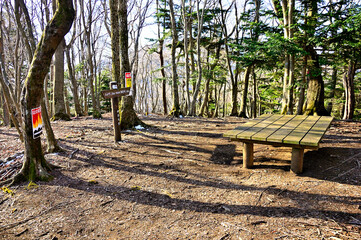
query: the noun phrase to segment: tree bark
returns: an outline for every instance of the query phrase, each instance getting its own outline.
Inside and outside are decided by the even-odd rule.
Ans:
[[[122,87],[125,87],[125,72],[130,72],[131,70],[129,59],[128,48],[128,32],[127,9],[127,0],[119,0],[119,10],[118,8],[119,13],[118,18],[119,16],[119,29],[120,63],[120,67],[121,81]],[[135,127],[134,126],[140,125],[147,126],[139,119],[134,110],[134,101],[133,96],[124,96],[121,103],[120,124],[120,129],[127,129]]]
[[[188,35],[188,29],[189,25],[191,27],[192,25],[188,23],[189,21],[188,13],[185,4],[186,0],[182,0],[182,10],[183,20],[184,32],[183,30],[184,36],[184,41],[185,65],[185,78],[186,98],[186,106],[189,107],[191,102],[190,97],[189,85],[190,81],[190,76],[189,59],[189,55],[188,40],[189,42]],[[192,6],[190,4],[190,10],[188,11],[191,11]]]
[[[65,101],[64,96],[64,55],[65,40],[63,39],[59,45],[55,53],[54,58],[54,84],[53,82],[54,90],[53,101],[54,109],[54,113],[53,120],[70,120],[70,116],[66,113]]]
[[[238,116],[244,118],[248,118],[246,110],[247,104],[247,97],[248,93],[249,79],[252,69],[252,65],[248,67],[247,68],[244,74],[244,80],[242,92],[242,97],[240,109],[240,112]]]
[[[203,27],[203,22],[205,9],[207,1],[204,1],[204,3],[201,13],[199,7],[199,1],[201,0],[196,0],[197,12],[198,31],[197,40],[197,58],[198,76],[195,88],[193,94],[192,99],[189,110],[189,114],[187,115],[194,116],[196,115],[196,103],[199,91],[200,91],[200,87],[202,79],[202,63],[201,58],[202,60],[201,53],[201,35]]]
[[[122,85],[121,84],[120,75],[120,68],[119,47],[119,26],[118,5],[118,0],[109,0],[110,14],[110,18],[111,36],[110,34],[111,40],[112,62],[112,80],[116,82],[117,82],[118,86]]]
[[[179,117],[181,114],[179,101],[178,80],[177,70],[176,59],[176,51],[178,40],[178,33],[176,27],[176,21],[174,11],[173,0],[169,0],[170,13],[171,17],[171,26],[172,40],[171,49],[172,77],[172,82],[173,102],[173,106],[171,111],[170,114],[171,115],[175,117]]]
[[[353,119],[355,106],[355,98],[354,83],[354,79],[356,68],[357,61],[351,60],[350,59],[348,67],[345,67],[345,72],[343,80],[343,83],[345,91],[345,105],[343,119],[345,120],[349,120]]]
[[[309,81],[307,91],[306,104],[306,108],[304,114],[307,115],[313,115],[315,114],[321,116],[325,116],[330,115],[325,108],[324,103],[324,84],[322,76],[322,70],[319,64],[318,56],[316,52],[312,46],[308,46],[308,51],[310,54],[311,60],[309,66]]]
[[[306,78],[307,68],[307,58],[309,58],[305,55],[303,58],[303,63],[301,76],[301,80],[300,87],[298,104],[297,109],[297,115],[302,115],[303,113],[303,108],[305,96],[305,88],[307,84]]]
[[[329,115],[324,105],[324,84],[322,76],[322,71],[321,67],[319,63],[319,58],[317,53],[314,47],[313,43],[307,43],[306,50],[310,57],[310,62],[308,65],[309,73],[309,80],[307,92],[306,103],[305,115],[310,115],[315,114],[320,116]],[[317,21],[317,15],[318,11],[317,4],[317,0],[313,0],[308,4],[306,4],[306,8],[308,11],[308,16],[310,19],[307,25],[307,30],[310,34],[310,37],[314,36],[316,31]]]
[[[285,56],[284,70],[283,85],[283,90],[282,103],[281,114],[293,114],[293,106],[294,78],[295,58],[294,54],[290,54],[286,51]],[[295,2],[295,0],[282,0],[280,3],[280,0],[273,0],[272,2],[275,12],[279,19],[281,25],[283,25],[284,34],[284,38],[289,41],[291,41],[293,37],[294,30],[293,29],[294,15],[293,17]]]
[[[73,95],[73,99],[75,108],[75,112],[76,116],[83,116],[83,113],[80,104],[79,99],[78,88],[78,84],[75,78],[73,68],[72,61],[70,56],[70,52],[71,46],[67,46],[66,49],[66,54],[68,69],[69,77],[70,81],[72,84],[72,88],[71,88]]]

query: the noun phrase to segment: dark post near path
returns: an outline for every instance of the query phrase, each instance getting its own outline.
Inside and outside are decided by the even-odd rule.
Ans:
[[[128,95],[130,91],[130,88],[120,88],[119,90],[116,82],[110,82],[110,90],[106,90],[101,92],[104,98],[107,99],[111,99],[112,114],[114,130],[114,138],[115,142],[121,141],[120,124],[119,104],[119,100],[118,98],[122,96]]]

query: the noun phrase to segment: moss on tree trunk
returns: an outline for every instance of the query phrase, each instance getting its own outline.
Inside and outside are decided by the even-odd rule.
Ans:
[[[304,114],[307,115],[312,115],[325,116],[329,115],[329,114],[324,105],[324,84],[322,76],[322,70],[320,66],[318,56],[316,52],[312,46],[308,46],[307,50],[310,54],[311,60],[309,64],[309,81],[307,91],[306,106]]]

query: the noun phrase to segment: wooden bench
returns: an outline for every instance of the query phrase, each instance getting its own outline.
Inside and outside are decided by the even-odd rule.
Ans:
[[[229,138],[233,141],[239,141],[244,143],[243,148],[243,168],[249,168],[253,166],[253,143],[279,146],[292,147],[291,171],[295,173],[301,173],[303,168],[303,159],[304,149],[318,149],[320,141],[323,136],[330,125],[333,119],[332,117],[322,116],[290,115],[275,115],[265,114],[255,119],[251,120],[236,128],[225,133],[223,136]]]

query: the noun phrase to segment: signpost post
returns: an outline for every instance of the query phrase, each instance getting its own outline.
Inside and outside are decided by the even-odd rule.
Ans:
[[[114,130],[114,138],[115,142],[121,141],[120,124],[119,117],[120,119],[119,110],[119,100],[118,98],[122,96],[128,95],[130,91],[130,88],[122,88],[118,89],[117,84],[116,82],[110,82],[110,89],[112,90],[107,90],[101,91],[102,94],[105,99],[111,99],[112,114]]]

